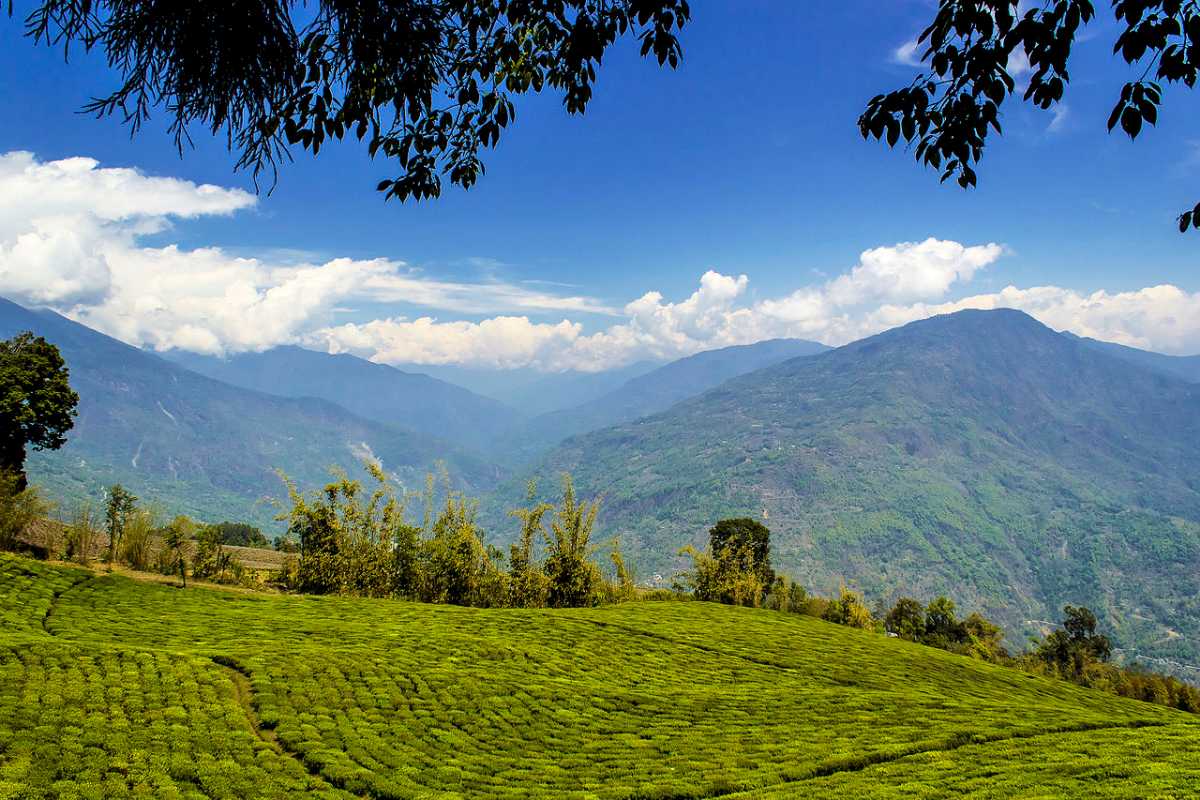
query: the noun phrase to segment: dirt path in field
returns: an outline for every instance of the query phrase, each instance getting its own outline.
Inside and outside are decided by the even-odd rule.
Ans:
[[[256,737],[266,744],[279,755],[290,759],[313,778],[364,800],[370,800],[366,796],[353,794],[336,782],[323,775],[319,767],[310,764],[298,753],[288,749],[273,730],[263,725],[254,706],[253,690],[249,670],[234,659],[224,656],[214,656],[209,659],[228,674],[235,689],[235,698],[243,710],[249,725]]]
[[[89,575],[81,575],[78,580],[61,590],[52,593],[51,600],[44,614],[41,622],[43,630],[50,636],[57,636],[49,627],[49,621],[60,601],[63,596],[69,592],[95,580],[98,577],[94,574]]]
[[[847,761],[836,761],[817,766],[808,774],[802,777],[743,791],[705,796],[697,796],[692,800],[748,800],[763,792],[772,791],[789,786],[802,787],[806,782],[843,773],[860,772],[874,766],[899,761],[920,754],[950,752],[971,745],[986,745],[994,743],[1103,730],[1151,727],[1164,727],[1170,725],[1170,721],[1144,721],[1136,720],[1122,723],[1086,723],[1049,729],[983,737],[982,741],[969,737],[958,737],[939,743],[915,746],[902,752],[867,754]]]

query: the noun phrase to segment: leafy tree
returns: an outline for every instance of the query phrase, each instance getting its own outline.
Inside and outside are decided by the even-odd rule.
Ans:
[[[754,571],[765,587],[774,584],[775,575],[770,564],[770,530],[758,521],[748,518],[722,519],[709,531],[710,545],[714,557],[720,559],[728,554],[740,553],[749,559],[748,567]]]
[[[928,68],[905,87],[873,98],[858,121],[861,134],[896,146],[902,139],[920,162],[940,172],[942,182],[954,178],[963,189],[977,184],[976,169],[991,131],[1001,132],[1000,113],[1005,101],[1019,89],[1010,65],[1026,61],[1032,72],[1021,98],[1047,110],[1063,100],[1074,43],[1096,14],[1092,0],[1056,0],[1021,11],[1019,0],[939,0],[935,18],[918,38]],[[1161,82],[1195,86],[1200,68],[1200,5],[1190,0],[1113,0],[1113,10],[1120,29],[1112,49],[1128,64],[1146,63],[1143,74],[1122,86],[1106,125],[1111,132],[1117,126],[1132,139],[1157,122],[1163,94]],[[1178,216],[1179,231],[1200,226],[1199,204]]]
[[[925,633],[922,641],[929,645],[943,649],[950,649],[955,645],[962,642],[964,638],[964,631],[956,616],[956,607],[953,601],[944,596],[940,596],[928,604],[925,614]]]
[[[922,641],[926,632],[925,609],[916,599],[901,597],[885,617],[885,629],[901,638],[911,641]]]
[[[197,534],[197,527],[193,521],[185,516],[178,516],[165,528],[163,540],[164,573],[179,575],[183,587],[186,588],[187,566],[187,553],[189,541]]]
[[[1094,663],[1105,663],[1110,659],[1112,651],[1111,641],[1104,635],[1096,633],[1097,620],[1092,612],[1084,607],[1066,605],[1063,610],[1064,619],[1062,628],[1054,631],[1039,645],[1036,655],[1043,661],[1055,667],[1064,675],[1076,677],[1082,676],[1087,668]]]
[[[549,580],[547,601],[551,608],[593,606],[603,581],[599,568],[590,558],[591,552],[590,538],[599,508],[599,502],[577,501],[571,475],[563,475],[563,496],[551,524],[552,536],[547,537],[547,557],[544,568]]]
[[[823,619],[838,624],[863,629],[870,629],[874,627],[874,620],[861,596],[844,587],[840,591],[839,599],[830,603],[823,614]]]
[[[619,38],[630,33],[640,39],[642,54],[675,68],[682,56],[675,33],[689,18],[688,0],[367,0],[353,4],[322,0],[304,6],[287,0],[214,4],[205,0],[174,0],[168,3],[145,0],[40,0],[26,19],[27,34],[37,43],[102,51],[120,79],[117,90],[88,104],[84,110],[100,116],[118,114],[137,131],[158,105],[171,115],[170,129],[181,152],[193,124],[225,137],[239,155],[237,166],[251,170],[256,180],[266,170],[272,174],[295,144],[315,155],[330,142],[350,136],[394,161],[401,174],[378,183],[387,198],[438,197],[444,177],[466,189],[483,173],[480,150],[495,146],[516,115],[512,97],[549,88],[561,91],[568,113],[584,112],[604,53]]]
[[[86,564],[90,561],[94,544],[100,535],[102,525],[99,513],[89,501],[81,501],[72,510],[66,524],[64,558]]]
[[[536,493],[536,483],[530,481],[527,494],[532,506],[511,511],[510,515],[520,519],[521,529],[518,540],[510,546],[509,567],[509,604],[515,607],[524,608],[543,607],[548,603],[549,578],[537,562],[534,550],[538,541],[546,538],[547,534],[542,520],[546,514],[554,509],[553,505],[546,503],[533,503]]]
[[[300,556],[297,568],[297,589],[313,593],[342,593],[369,596],[390,596],[393,592],[394,573],[393,546],[396,531],[403,523],[404,506],[394,494],[386,477],[377,464],[369,463],[366,468],[376,482],[376,489],[364,500],[362,485],[338,471],[334,480],[308,498],[291,481],[284,477],[291,503],[290,509],[281,516],[289,522],[288,534],[300,542]]]
[[[155,527],[150,510],[143,508],[135,508],[127,515],[122,526],[121,544],[119,553],[121,558],[132,568],[140,570],[145,569],[150,556],[152,540]]]
[[[228,572],[234,567],[234,561],[231,553],[225,550],[219,529],[212,526],[204,526],[196,535],[196,547],[192,562],[192,573],[195,578],[202,579],[209,578],[221,583],[225,580]]]
[[[211,526],[218,532],[222,543],[226,545],[249,547],[268,547],[269,541],[259,528],[243,523],[224,521]]]
[[[272,542],[273,549],[279,552],[293,554],[299,552],[299,543],[293,537],[285,535],[275,536]]]
[[[135,512],[136,508],[137,497],[125,489],[119,483],[110,488],[106,507],[105,523],[109,541],[107,561],[110,565],[118,553],[122,537],[131,515]]]
[[[45,516],[51,507],[42,498],[36,486],[24,486],[23,476],[0,468],[0,549],[10,550],[16,548],[22,535],[37,520]]]
[[[27,484],[24,468],[27,446],[37,450],[61,448],[66,441],[66,434],[73,426],[79,398],[69,385],[69,372],[57,347],[28,331],[0,342],[0,469],[14,473],[18,479],[9,491],[22,492]]]
[[[966,654],[979,659],[997,663],[1005,661],[1008,657],[1008,653],[1002,644],[1004,633],[1001,628],[977,612],[973,612],[962,623],[962,628],[966,637]]]

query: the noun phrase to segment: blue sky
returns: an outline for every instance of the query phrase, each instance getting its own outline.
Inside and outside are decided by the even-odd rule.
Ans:
[[[556,369],[580,357],[592,367],[781,333],[838,342],[906,315],[872,315],[881,304],[936,306],[1005,289],[1052,286],[1080,297],[1106,291],[1103,313],[1082,309],[1080,301],[1019,300],[1052,325],[1168,351],[1200,351],[1200,330],[1177,318],[1196,310],[1198,238],[1174,233],[1173,215],[1200,198],[1200,152],[1195,97],[1171,90],[1159,125],[1134,143],[1103,128],[1114,98],[1131,71],[1109,54],[1116,28],[1106,7],[1079,48],[1062,118],[1010,101],[1003,120],[1006,135],[992,142],[973,192],[942,185],[906,153],[861,140],[854,122],[869,96],[907,82],[915,70],[896,54],[932,16],[932,4],[917,1],[792,3],[780,0],[696,1],[684,35],[685,63],[675,72],[639,59],[628,41],[604,63],[594,101],[584,117],[568,117],[553,94],[519,100],[517,123],[487,160],[487,175],[468,193],[450,187],[439,200],[418,204],[384,203],[372,188],[390,169],[353,143],[327,150],[316,160],[298,152],[273,194],[219,213],[168,213],[137,240],[140,247],[219,248],[227,257],[248,256],[285,264],[384,258],[429,280],[477,287],[523,287],[531,292],[588,298],[574,307],[408,301],[401,289],[329,300],[314,317],[267,340],[216,332],[196,348],[246,349],[294,340],[404,362],[412,331],[384,346],[361,327],[376,319],[473,322],[516,315],[536,324],[571,323],[575,338],[629,323],[625,305],[652,291],[661,295],[645,317],[674,316],[665,330],[640,329],[550,358]],[[0,152],[30,151],[39,164],[79,155],[97,160],[99,169],[131,166],[143,174],[250,190],[248,176],[235,174],[222,142],[196,132],[197,147],[178,158],[160,117],[133,141],[117,120],[99,121],[73,113],[89,97],[113,86],[111,77],[95,57],[64,64],[61,53],[35,49],[21,37],[17,21],[0,22],[0,69],[22,79],[4,81]],[[1004,252],[958,272],[951,285],[897,296],[863,290],[831,313],[842,322],[783,326],[705,320],[823,286],[860,265],[861,252],[933,239],[970,248],[996,243]],[[156,320],[128,320],[137,302],[98,311],[96,297],[53,297],[0,281],[0,288],[26,303],[39,300],[136,343],[162,347],[200,341],[160,330],[196,323],[161,312]],[[429,360],[451,360],[466,347],[466,360],[512,365],[540,363],[528,348],[497,358],[461,343],[413,351]],[[700,297],[708,313],[682,307],[709,269],[732,282],[713,304]],[[1119,295],[1163,284],[1177,287],[1157,317],[1154,297],[1118,301]],[[346,335],[314,337],[314,332],[345,324],[360,325]]]

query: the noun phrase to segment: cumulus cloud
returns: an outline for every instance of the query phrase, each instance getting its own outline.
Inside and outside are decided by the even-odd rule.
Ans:
[[[1005,247],[996,243],[969,244],[933,239],[870,248],[830,279],[776,297],[750,298],[750,277],[708,270],[690,295],[677,300],[651,289],[617,309],[562,285],[541,282],[507,283],[493,279],[473,283],[442,280],[394,259],[315,259],[309,254],[280,249],[258,257],[240,257],[219,248],[148,247],[142,239],[149,233],[165,234],[180,220],[241,212],[253,207],[256,199],[245,192],[100,166],[88,158],[41,163],[29,153],[0,154],[0,293],[25,304],[46,305],[134,345],[218,354],[297,344],[337,352],[350,352],[384,363],[464,364],[504,368],[603,370],[641,359],[673,359],[707,349],[794,336],[837,345],[926,316],[969,308],[1021,308],[1056,329],[1167,352],[1200,352],[1200,295],[1167,285],[1126,292],[1084,292],[1051,286],[968,294],[973,279],[1005,257]],[[401,306],[422,309],[410,316],[387,311],[373,319],[361,311],[353,322],[340,323],[347,308]]]
[[[608,313],[614,310],[586,297],[560,295],[537,288],[493,280],[476,283],[437,280],[400,261],[335,259],[320,263],[294,262],[284,250],[262,258],[237,257],[219,248],[183,249],[177,246],[147,247],[139,241],[148,234],[165,232],[178,220],[233,214],[255,206],[255,196],[243,191],[148,175],[133,169],[103,167],[87,157],[40,163],[30,152],[0,154],[0,293],[20,303],[51,306],[80,321],[133,344],[161,349],[179,348],[210,353],[261,349],[295,341],[318,326],[328,324],[339,305],[347,302],[400,303],[474,314],[513,310]]]
[[[885,301],[942,298],[953,284],[967,281],[1002,255],[1003,248],[996,244],[970,246],[932,239],[865,250],[852,270],[817,287],[804,288],[782,298],[743,303],[750,279],[746,275],[730,276],[711,270],[702,275],[698,289],[680,302],[667,301],[660,292],[650,291],[623,306],[624,321],[585,335],[583,327],[565,320],[557,324],[537,323],[525,317],[504,317],[478,322],[439,322],[431,318],[386,320],[325,328],[308,337],[311,344],[392,363],[473,363],[491,366],[534,366],[551,370],[573,369],[595,371],[642,359],[673,359],[716,347],[753,343],[769,338],[797,336],[839,343],[854,338],[860,329],[855,311]]]

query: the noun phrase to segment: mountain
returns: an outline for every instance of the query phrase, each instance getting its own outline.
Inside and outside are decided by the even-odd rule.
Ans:
[[[1085,345],[1152,370],[1177,377],[1192,383],[1200,383],[1200,355],[1184,356],[1172,356],[1143,350],[1114,343],[1101,341],[1084,337],[1076,337]]]
[[[627,381],[661,366],[661,362],[641,361],[624,366],[598,372],[585,372],[573,370],[558,372],[547,372],[529,367],[507,369],[470,367],[457,365],[398,365],[403,369],[425,373],[445,381],[467,388],[476,393],[496,399],[531,416],[577,406],[590,401],[615,389]]]
[[[834,592],[844,581],[887,603],[903,593],[925,598],[942,592],[998,618],[1014,633],[1036,630],[1066,602],[1085,603],[1097,612],[1125,646],[1167,658],[1200,659],[1200,387],[1154,371],[1049,329],[1019,311],[964,311],[918,322],[821,354],[791,360],[744,376],[653,416],[570,439],[551,452],[529,473],[554,486],[563,471],[572,472],[582,493],[604,496],[600,538],[616,533],[644,578],[655,571],[668,576],[684,562],[673,555],[682,544],[704,544],[708,527],[718,518],[748,514],[770,525],[775,566],[823,593]],[[524,476],[500,490],[509,503],[519,499]]]
[[[155,501],[170,513],[188,513],[203,519],[229,518],[270,524],[275,512],[262,498],[285,495],[275,469],[281,469],[307,488],[326,482],[331,465],[359,476],[363,457],[375,456],[397,479],[416,487],[441,459],[464,487],[477,491],[491,485],[500,475],[492,466],[444,441],[364,419],[326,400],[281,398],[222,383],[125,344],[48,311],[32,311],[0,299],[0,338],[28,329],[58,345],[69,367],[71,384],[80,395],[79,415],[63,450],[29,454],[30,478],[45,487],[52,499],[97,498],[102,488],[120,481],[145,501]]]
[[[478,449],[523,418],[517,411],[497,401],[424,374],[406,372],[347,354],[326,354],[287,345],[259,353],[243,353],[225,359],[177,351],[166,354],[167,358],[193,371],[228,384],[287,397],[315,397],[335,403],[362,417],[381,423],[438,436],[463,446]]]
[[[496,449],[496,454],[514,454],[516,463],[528,461],[570,436],[630,421],[665,410],[680,401],[700,394],[733,378],[791,358],[810,355],[828,350],[826,345],[797,339],[776,339],[743,346],[735,346],[703,352],[675,361],[629,380],[618,388],[594,400],[569,409],[547,413],[526,421],[505,437]]]

